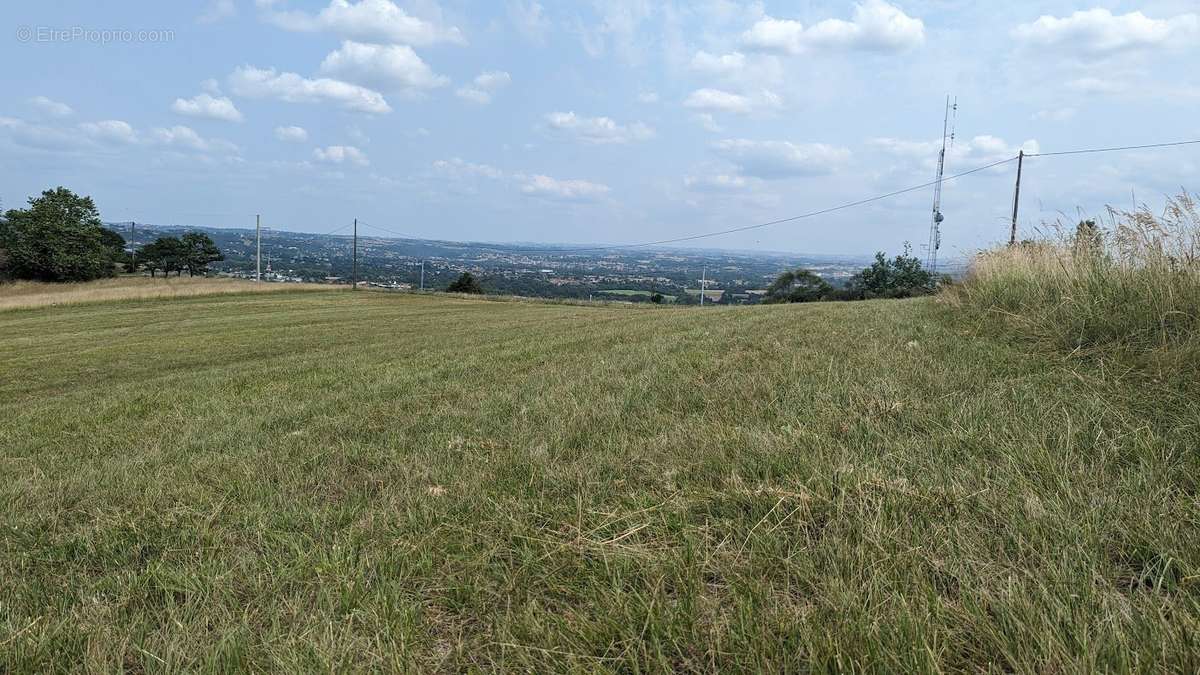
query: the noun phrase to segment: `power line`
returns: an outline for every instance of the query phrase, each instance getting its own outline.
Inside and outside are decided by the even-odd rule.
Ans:
[[[1086,154],[1112,152],[1133,150],[1161,148],[1200,144],[1200,139],[1192,140],[1153,144],[1082,149],[1052,152],[1025,153],[1025,157],[1039,157]]]

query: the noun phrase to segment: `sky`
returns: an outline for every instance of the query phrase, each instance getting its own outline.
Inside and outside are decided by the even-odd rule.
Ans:
[[[363,231],[455,240],[629,244],[702,234],[778,220],[929,182],[935,175],[947,95],[959,103],[946,172],[952,174],[1029,152],[1200,139],[1200,8],[1194,0],[998,2],[950,0],[740,2],[733,0],[552,2],[548,0],[229,0],[126,2],[48,0],[1,5],[0,198],[8,209],[57,184],[94,197],[104,220],[251,228],[258,213],[267,227],[326,233],[361,218]],[[1157,205],[1183,187],[1200,191],[1200,145],[1156,150],[1029,159],[1024,165],[1020,227],[1025,234],[1112,206]],[[826,215],[688,242],[709,248],[838,254],[896,251],[908,241],[919,254],[927,242],[933,190],[929,188]],[[1007,239],[1016,165],[1010,163],[945,183],[942,255],[961,255]]]

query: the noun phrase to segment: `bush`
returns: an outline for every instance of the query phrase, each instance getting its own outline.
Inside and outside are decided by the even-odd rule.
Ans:
[[[936,275],[924,269],[919,259],[911,255],[911,248],[906,242],[903,252],[889,261],[883,252],[877,252],[873,264],[852,276],[847,285],[847,294],[852,299],[892,298],[904,298],[930,294],[936,290],[938,279]]]

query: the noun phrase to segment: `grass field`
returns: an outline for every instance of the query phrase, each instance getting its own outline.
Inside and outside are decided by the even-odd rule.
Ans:
[[[977,328],[934,300],[696,309],[508,303],[421,296],[326,291],[101,303],[0,313],[0,671],[346,670],[693,671],[1055,672],[1200,670],[1200,397],[1197,392],[1094,357],[1084,359]]]
[[[124,277],[81,283],[54,283],[19,281],[0,286],[0,311],[38,307],[81,304],[108,301],[256,293],[272,293],[319,289],[328,289],[328,286],[312,284],[255,283],[251,281],[223,278],[186,277],[158,278],[124,276]]]

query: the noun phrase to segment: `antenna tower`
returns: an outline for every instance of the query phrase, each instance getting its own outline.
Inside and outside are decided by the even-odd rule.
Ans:
[[[944,219],[941,210],[942,186],[947,148],[953,148],[955,135],[954,126],[956,122],[957,106],[957,98],[952,101],[949,94],[946,99],[945,115],[944,119],[942,145],[939,155],[936,181],[934,187],[934,196],[931,223],[927,248],[927,268],[936,274],[938,262],[938,253],[941,243],[941,237],[940,226]]]

